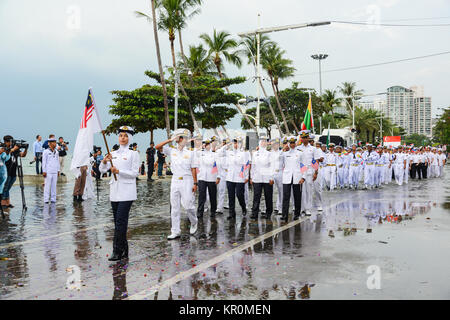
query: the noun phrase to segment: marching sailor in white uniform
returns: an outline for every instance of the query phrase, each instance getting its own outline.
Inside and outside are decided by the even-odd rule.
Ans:
[[[107,260],[116,261],[128,258],[128,250],[127,233],[129,214],[133,201],[137,199],[136,180],[139,174],[140,160],[138,152],[129,149],[134,132],[132,127],[123,126],[118,129],[119,135],[119,149],[106,155],[100,164],[99,169],[101,173],[105,173],[111,169],[112,176],[110,182],[110,199],[113,212],[115,228],[113,242],[113,255]]]
[[[251,219],[258,219],[260,202],[262,193],[264,190],[264,194],[266,211],[264,218],[270,219],[273,211],[273,189],[275,170],[274,163],[271,152],[267,150],[267,136],[261,136],[259,139],[259,150],[252,152],[252,163],[250,175],[251,177],[250,182],[253,186],[253,203]]]
[[[44,193],[44,203],[48,203],[49,199],[52,203],[56,203],[56,188],[58,176],[60,171],[59,154],[56,148],[56,139],[51,138],[48,140],[49,148],[44,150],[42,157],[42,167],[43,177],[45,178]]]
[[[165,141],[157,145],[156,149],[161,150],[165,155],[170,156],[172,173],[173,173],[170,192],[171,216],[171,233],[168,237],[169,241],[180,237],[181,233],[180,225],[181,207],[182,205],[187,213],[191,224],[190,229],[190,234],[194,235],[197,230],[197,218],[195,204],[195,194],[198,185],[197,178],[197,173],[198,163],[193,150],[186,148],[186,144],[190,138],[191,134],[189,130],[185,129],[177,129],[174,133],[171,139]],[[166,145],[173,141],[177,141],[176,147]]]

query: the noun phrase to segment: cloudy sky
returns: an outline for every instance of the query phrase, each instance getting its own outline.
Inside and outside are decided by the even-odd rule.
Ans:
[[[133,10],[150,12],[150,0],[0,0],[0,59],[1,71],[0,84],[2,131],[1,136],[8,133],[32,142],[37,132],[45,137],[50,133],[63,136],[74,144],[88,87],[92,86],[104,126],[111,120],[107,106],[112,103],[110,91],[117,89],[130,90],[148,83],[143,71],[150,69],[158,71],[151,25],[146,20],[134,18]],[[287,53],[297,69],[296,76],[288,81],[281,82],[281,88],[289,86],[292,81],[299,81],[302,86],[319,89],[318,64],[309,57],[315,53],[326,53],[330,56],[323,62],[323,89],[334,88],[344,81],[353,81],[367,93],[378,93],[393,85],[424,85],[425,95],[432,97],[433,115],[437,113],[437,108],[449,106],[449,100],[446,92],[450,86],[450,55],[446,55],[370,68],[327,73],[328,70],[401,59],[449,51],[450,27],[381,27],[334,24],[327,26],[286,31],[270,35]],[[303,0],[204,0],[201,14],[193,19],[184,33],[185,45],[201,43],[198,37],[203,32],[211,33],[213,29],[226,30],[234,34],[257,28],[257,14],[261,13],[261,27],[267,27],[327,20],[374,22],[404,24],[450,24],[450,0],[348,0],[344,1],[326,0],[307,1]],[[247,66],[240,70],[226,66],[227,75],[244,75],[250,79],[233,90],[249,95],[256,95],[256,89],[251,80],[253,69]],[[163,63],[167,65],[171,63],[168,35],[160,32]],[[138,143],[148,144],[149,135],[140,134],[136,139]],[[156,142],[164,138],[164,133],[159,131],[155,138]],[[235,129],[240,121],[235,118],[229,125]],[[425,20],[402,20],[432,18]]]

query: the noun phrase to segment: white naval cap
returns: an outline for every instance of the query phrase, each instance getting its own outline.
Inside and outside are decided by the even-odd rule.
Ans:
[[[121,132],[125,132],[130,134],[133,135],[134,135],[134,129],[132,127],[128,126],[121,126],[118,130],[119,134]]]

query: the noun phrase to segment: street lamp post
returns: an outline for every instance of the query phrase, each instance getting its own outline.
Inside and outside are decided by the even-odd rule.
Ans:
[[[311,56],[314,60],[318,60],[319,64],[319,88],[320,96],[322,96],[322,88],[321,69],[321,60],[323,60],[327,58],[329,56],[326,54],[316,54]],[[322,131],[322,115],[320,115],[319,119],[320,131],[320,135]]]
[[[291,25],[284,26],[278,27],[264,28],[260,28],[260,14],[258,14],[258,27],[256,30],[247,32],[239,33],[238,34],[239,37],[243,37],[247,36],[256,35],[257,41],[257,58],[256,56],[257,64],[257,98],[258,104],[257,102],[256,119],[256,124],[257,130],[259,129],[260,119],[260,92],[259,88],[260,72],[260,35],[267,33],[283,31],[287,30],[294,29],[309,27],[313,27],[331,24],[331,21],[327,21],[311,23],[307,23]]]

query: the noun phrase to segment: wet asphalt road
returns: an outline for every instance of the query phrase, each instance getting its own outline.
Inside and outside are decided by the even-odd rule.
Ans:
[[[14,207],[5,221],[0,221],[0,299],[187,299],[450,299],[450,188],[447,179],[432,179],[425,181],[410,181],[409,185],[397,186],[393,184],[369,191],[353,191],[343,190],[324,193],[324,211],[288,224],[280,223],[279,216],[273,216],[271,221],[242,219],[239,209],[237,220],[233,223],[226,220],[227,212],[212,219],[205,215],[196,236],[189,236],[189,224],[183,214],[182,239],[170,242],[165,239],[170,230],[169,195],[169,180],[154,182],[138,181],[139,200],[133,204],[129,224],[130,261],[112,264],[106,260],[112,249],[113,227],[107,180],[101,183],[99,200],[91,200],[73,205],[71,196],[73,182],[58,186],[58,200],[56,205],[42,205],[43,186],[37,185],[25,186],[28,210],[22,214],[19,188],[15,186],[12,191]],[[70,270],[80,269],[80,290],[66,288],[67,279],[71,276]],[[369,289],[368,279],[373,279],[373,270],[379,270],[379,289]],[[448,165],[445,174],[450,175]]]

